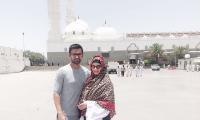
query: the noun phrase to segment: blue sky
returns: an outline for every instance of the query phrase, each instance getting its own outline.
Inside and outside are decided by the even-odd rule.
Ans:
[[[105,19],[109,25],[113,27],[118,31],[123,33],[124,32],[171,32],[194,31],[200,31],[200,13],[199,15],[200,7],[200,0],[75,0],[75,12],[77,16],[80,16],[80,18],[87,22],[91,30],[95,30],[95,29],[103,24]],[[21,49],[23,48],[23,37],[22,33],[24,32],[25,48],[30,50],[39,52],[44,53],[46,52],[46,45],[48,29],[47,1],[48,0],[0,0],[0,46],[6,46]],[[65,22],[64,18],[66,13],[65,6],[65,0],[61,0],[61,19],[62,29],[66,28],[65,27],[64,22]]]

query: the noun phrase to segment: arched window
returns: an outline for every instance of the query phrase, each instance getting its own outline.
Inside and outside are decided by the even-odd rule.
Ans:
[[[72,34],[75,35],[75,31],[74,30]]]

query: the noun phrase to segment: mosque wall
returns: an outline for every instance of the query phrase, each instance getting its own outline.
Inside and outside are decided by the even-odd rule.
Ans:
[[[158,43],[163,45],[163,49],[172,49],[173,44],[174,45],[179,46],[184,46],[189,45],[189,49],[193,49],[200,43],[200,39],[199,35],[194,37],[180,38],[172,38],[168,37],[158,38],[154,37],[148,38],[136,38],[138,37],[132,38],[121,39],[111,40],[107,40],[105,39],[97,41],[93,39],[88,40],[84,41],[72,40],[70,40],[74,42],[66,42],[54,44],[48,43],[50,49],[51,49],[47,54],[49,63],[61,64],[64,65],[68,63],[69,63],[68,54],[69,47],[71,44],[78,43],[82,45],[84,50],[84,53],[83,64],[87,64],[89,59],[96,54],[103,53],[109,53],[109,56],[108,61],[128,61],[130,57],[130,53],[129,55],[128,52],[136,52],[145,50],[145,47],[148,46],[148,47],[155,43]],[[138,54],[137,57],[139,57]]]
[[[23,52],[15,49],[6,47],[1,47],[0,45],[0,73],[8,73],[19,72],[23,70],[25,66],[23,59]]]
[[[82,63],[83,65],[87,65],[92,56],[99,54],[103,54],[101,55],[105,56],[105,60],[108,61],[122,61],[127,60],[125,61],[129,60],[129,56],[127,56],[127,52],[125,51],[112,51],[106,52],[90,51],[85,51],[84,54],[84,58],[83,56]],[[53,65],[65,65],[69,63],[70,61],[70,60],[69,56],[68,51],[66,52],[49,52],[47,53],[48,59],[49,66],[50,64],[51,66],[53,62]]]
[[[155,38],[157,37],[143,38],[127,38],[128,41],[134,41],[142,51],[142,48],[144,51],[145,47],[146,46],[150,46],[155,43],[158,43],[163,45],[163,49],[172,49],[173,44],[174,45],[179,46],[184,46],[189,45],[190,50],[191,49],[195,48],[198,43],[200,43],[200,36],[194,36],[192,37],[174,37],[176,38],[167,37]]]
[[[146,45],[147,46],[149,47],[155,43],[158,43],[163,45],[163,49],[172,49],[173,44],[174,45],[179,46],[184,46],[189,45],[189,48],[192,49],[196,47],[200,42],[200,36],[194,36],[196,37],[178,38],[172,38],[166,37],[158,38],[154,37],[148,38],[136,38],[138,37],[132,38],[124,38],[113,40],[109,40],[105,39],[99,40],[98,41],[93,39],[81,41],[77,40],[71,40],[67,42],[53,43],[47,43],[48,45],[48,52],[61,52],[68,51],[69,46],[74,43],[78,43],[82,45],[85,51],[99,51],[100,48],[100,51],[111,51],[112,49],[117,50],[127,50],[127,49],[131,44],[135,44],[138,48],[140,50],[145,50]]]
[[[48,52],[48,60],[49,64],[52,64],[52,61],[54,65],[64,65],[68,63],[69,63],[68,52],[69,46],[74,43],[78,43],[82,45],[84,49],[85,53],[84,52],[83,64],[87,64],[89,59],[96,54],[105,53],[109,53],[109,57],[108,60],[111,61],[124,61],[124,60],[128,61],[130,55],[127,54],[127,49],[130,44],[134,43],[139,49],[140,50],[144,50],[146,45],[150,46],[154,43],[164,44],[163,45],[164,49],[171,49],[172,45],[183,46],[187,45],[188,43],[190,46],[190,48],[195,48],[196,45],[200,42],[199,37],[179,38],[180,39],[170,38],[157,38],[151,37],[153,38],[132,38],[113,40],[106,40],[106,39],[99,41],[92,40],[88,41],[83,41],[59,43],[52,43],[52,47],[50,45],[51,51],[59,51],[57,52]],[[15,56],[14,59],[18,58],[17,59],[20,64],[20,54],[11,49],[5,49],[6,56],[11,56],[9,57],[2,57],[2,54],[1,57],[1,61],[2,65],[5,64],[4,66],[1,66],[1,71],[13,71],[10,69],[13,69],[6,64],[13,64],[13,62],[4,62],[10,60],[6,60],[4,59],[9,59],[13,56]],[[101,47],[100,48],[100,49],[97,48]],[[133,49],[137,50],[134,48],[133,48]],[[14,69],[18,69],[16,68],[14,68]]]
[[[68,52],[49,52],[47,53],[48,59],[49,66],[50,64],[51,66],[54,65],[54,66],[57,65],[65,65],[71,62],[70,61],[70,60]],[[98,54],[98,52],[94,52],[96,51],[92,52],[84,52],[84,56],[82,62],[82,64],[87,65],[88,62],[90,58],[94,55]]]

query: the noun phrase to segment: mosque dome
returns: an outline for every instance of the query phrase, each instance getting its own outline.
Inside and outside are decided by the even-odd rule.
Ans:
[[[82,40],[80,41],[90,39],[89,29],[88,24],[84,21],[78,18],[79,19],[77,19],[73,22],[72,22],[66,26],[65,31],[64,29],[64,33],[62,37],[63,37],[64,41],[71,41],[69,40],[73,41],[75,40],[77,41]]]
[[[103,25],[105,26],[101,26],[96,29],[94,33],[97,35],[116,35],[117,33],[117,31],[113,28],[109,26]]]
[[[116,39],[118,36],[118,34],[116,30],[112,27],[107,24],[106,25],[106,21],[105,24],[97,28],[94,32],[94,34],[96,39]]]
[[[68,25],[67,26],[65,29],[64,34],[83,34],[88,33],[89,29],[88,24],[84,21],[78,18],[78,19],[73,22],[72,22]]]

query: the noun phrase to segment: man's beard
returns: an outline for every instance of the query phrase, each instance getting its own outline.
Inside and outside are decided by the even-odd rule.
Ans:
[[[81,59],[77,58],[75,59],[74,60],[73,58],[72,63],[77,65],[81,63]]]

